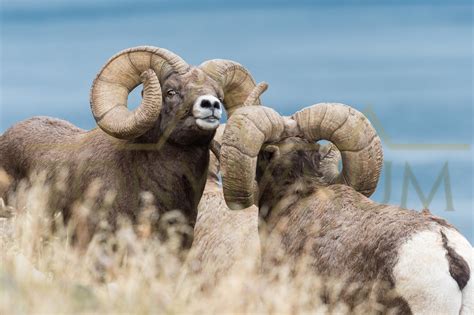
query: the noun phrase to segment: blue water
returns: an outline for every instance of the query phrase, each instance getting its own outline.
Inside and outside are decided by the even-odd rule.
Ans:
[[[344,102],[368,114],[382,138],[387,166],[373,200],[401,204],[407,164],[425,197],[420,198],[412,182],[408,181],[407,207],[417,209],[424,208],[421,198],[427,200],[431,190],[446,163],[449,177],[433,194],[429,207],[433,212],[452,221],[473,243],[473,80],[472,5],[470,1],[434,1],[389,1],[382,5],[373,0],[359,6],[356,1],[259,1],[242,1],[233,3],[218,1],[158,1],[128,0],[108,1],[12,0],[3,2],[1,21],[1,72],[0,133],[19,120],[36,115],[48,115],[66,119],[83,128],[92,128],[95,124],[89,109],[89,89],[93,78],[107,58],[125,47],[146,44],[164,47],[177,53],[191,64],[198,64],[207,59],[216,58],[233,59],[247,66],[258,81],[267,81],[270,87],[263,98],[264,103],[275,108],[283,114],[290,114],[300,108],[319,102]],[[452,209],[446,202],[452,197]],[[422,144],[435,144],[426,148]],[[135,94],[131,101],[138,101]],[[387,170],[391,164],[391,176]]]

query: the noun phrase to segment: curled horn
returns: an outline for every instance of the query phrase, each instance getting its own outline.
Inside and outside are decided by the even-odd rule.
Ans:
[[[381,142],[375,130],[366,117],[358,111],[346,105],[337,103],[321,103],[306,108],[294,114],[293,117],[296,122],[303,137],[312,142],[322,140],[327,140],[332,142],[341,153],[343,166],[341,173],[335,179],[333,183],[347,184],[364,195],[369,196],[375,191],[381,172],[383,161],[383,154]]]
[[[235,111],[228,121],[223,136],[220,156],[224,195],[226,202],[230,209],[237,210],[246,208],[250,206],[254,203],[254,182],[258,154],[264,142],[278,141],[284,132],[285,126],[285,121],[277,112],[272,109],[261,106],[246,106]]]
[[[254,202],[254,181],[258,154],[264,143],[280,141],[283,137],[294,136],[303,137],[312,142],[324,139],[332,142],[341,153],[343,161],[343,171],[335,178],[333,183],[340,183],[347,184],[368,197],[372,194],[379,179],[383,161],[382,147],[379,139],[374,129],[366,117],[354,109],[342,104],[329,104],[325,103],[311,106],[298,112],[291,117],[282,117],[272,109],[261,106],[249,106],[238,109],[228,121],[223,137],[221,148],[221,169],[223,180],[224,197],[229,208],[236,210],[248,207]]]
[[[189,65],[177,55],[165,49],[149,46],[140,46],[121,51],[112,57],[103,67],[97,75],[92,85],[90,97],[91,110],[98,125],[103,131],[117,138],[124,139],[130,139],[138,137],[151,128],[156,121],[160,113],[162,102],[162,97],[159,79],[164,77],[164,75],[172,71],[182,74],[189,70]],[[142,103],[132,112],[127,107],[128,94],[141,82],[144,86]]]
[[[253,105],[260,104],[260,100],[259,99],[262,94],[268,89],[268,84],[265,82],[260,82],[251,92],[244,102],[244,106],[249,106]]]

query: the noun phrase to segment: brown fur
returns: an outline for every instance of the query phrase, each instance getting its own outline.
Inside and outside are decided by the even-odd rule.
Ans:
[[[13,181],[8,192],[2,197],[7,198],[16,190],[20,181],[31,176],[34,172],[47,171],[49,179],[56,178],[62,168],[66,168],[69,174],[66,179],[66,193],[55,192],[52,208],[62,210],[66,221],[71,217],[74,202],[82,198],[88,186],[96,179],[103,183],[95,206],[101,205],[107,191],[116,192],[116,197],[108,212],[109,221],[115,225],[117,214],[124,214],[133,221],[137,219],[140,202],[140,194],[145,191],[151,192],[157,209],[161,213],[176,209],[180,210],[192,225],[196,221],[197,207],[205,185],[209,158],[209,146],[215,132],[202,130],[196,124],[192,112],[192,106],[197,97],[204,94],[211,94],[223,100],[223,91],[219,85],[198,68],[192,68],[186,75],[179,75],[172,73],[165,78],[160,78],[161,87],[163,92],[163,106],[155,126],[139,138],[132,140],[121,140],[111,137],[98,128],[88,131],[83,130],[65,121],[46,117],[35,117],[16,124],[0,136],[0,168],[4,168]],[[177,95],[167,95],[169,89],[175,90]]]
[[[400,313],[409,313],[408,304],[401,298],[389,292],[394,288],[393,268],[397,261],[398,250],[402,244],[416,232],[431,229],[436,225],[449,226],[445,221],[430,214],[408,210],[393,206],[375,203],[350,187],[343,185],[328,185],[324,180],[324,175],[320,173],[321,165],[320,155],[317,147],[297,138],[289,138],[276,145],[280,148],[277,154],[268,155],[264,150],[259,154],[257,177],[260,191],[259,208],[265,210],[265,218],[269,233],[279,235],[283,249],[296,262],[304,258],[309,258],[311,268],[320,275],[346,279],[348,284],[344,300],[354,307],[367,296],[377,283],[384,285],[376,291],[378,301],[389,308],[396,307]],[[452,272],[464,283],[466,273],[464,267],[465,261],[459,256],[452,255],[448,253],[457,263],[451,265],[456,266]],[[364,288],[353,290],[349,284],[365,284]],[[273,250],[264,254],[264,259],[271,259]],[[304,149],[304,142],[312,148]]]

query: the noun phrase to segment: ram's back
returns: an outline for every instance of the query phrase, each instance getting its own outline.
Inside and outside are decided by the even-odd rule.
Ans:
[[[65,121],[48,117],[34,117],[18,123],[7,130],[0,138],[0,166],[4,169],[12,176],[16,178],[24,176],[38,165],[51,165],[51,162],[63,160],[64,155],[69,155],[77,149],[77,140],[85,131]]]
[[[328,187],[318,189],[311,195],[295,203],[278,218],[274,216],[273,221],[295,228],[284,229],[283,242],[290,254],[300,257],[305,252],[316,260],[314,264],[318,273],[349,277],[351,281],[363,281],[381,279],[390,281],[391,270],[396,262],[399,247],[415,233],[425,230],[429,230],[438,224],[451,228],[448,223],[439,218],[416,211],[404,209],[397,206],[379,204],[372,201],[349,187],[342,185],[333,185]]]

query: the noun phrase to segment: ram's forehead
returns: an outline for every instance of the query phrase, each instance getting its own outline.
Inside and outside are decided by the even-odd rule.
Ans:
[[[199,68],[191,68],[187,73],[183,74],[179,74],[175,72],[170,72],[165,76],[161,78],[160,83],[163,85],[170,86],[173,88],[179,89],[183,88],[186,94],[192,97],[196,97],[197,95],[208,94],[216,94],[220,97],[223,96],[223,91],[220,85]]]
[[[222,90],[219,84],[205,73],[205,72],[198,68],[194,67],[190,69],[190,71],[182,75],[175,73],[171,73],[168,77],[164,78],[167,82],[176,81],[190,88],[191,89],[196,88],[209,88],[213,89],[218,92]]]
[[[190,72],[189,73],[190,80],[191,80],[197,84],[206,84],[210,79],[207,74],[204,73],[201,69],[197,68],[192,68]]]

